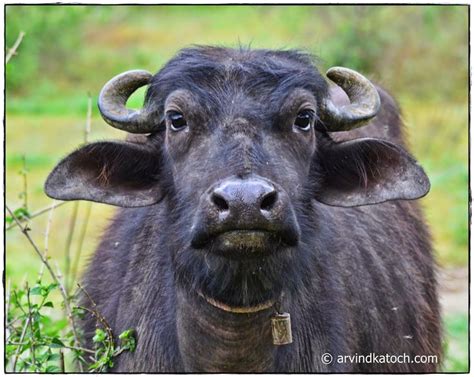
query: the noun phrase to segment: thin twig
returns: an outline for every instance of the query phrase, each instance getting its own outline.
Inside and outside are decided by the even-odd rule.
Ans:
[[[71,259],[71,251],[72,241],[74,234],[76,226],[77,219],[79,206],[79,201],[75,201],[73,209],[73,213],[70,220],[69,228],[66,241],[65,252],[64,278],[66,291],[69,295],[70,289],[70,281]]]
[[[8,319],[9,307],[10,309],[11,291],[11,280],[9,279],[8,278],[7,283],[5,289],[7,293],[6,295],[5,306],[5,315]]]
[[[54,209],[56,208],[54,204],[55,204],[56,201],[54,200],[49,212],[48,219],[46,226],[45,233],[44,243],[43,258],[45,259],[49,258],[47,256],[49,248],[49,237]],[[38,282],[41,282],[44,271],[44,264],[41,264],[40,271],[38,278]]]
[[[18,304],[18,310],[19,308],[26,317],[27,315],[27,314],[24,310],[20,303],[19,299],[18,298],[17,292],[14,289],[13,293],[15,296],[15,300]],[[21,284],[22,285],[25,283]]]
[[[24,219],[20,220],[20,225],[21,223],[21,222],[26,220],[30,220],[49,211],[54,208],[56,208],[70,202],[66,201],[63,201],[61,202],[57,202],[50,206],[44,208],[35,212],[28,217],[28,219]],[[5,229],[9,230],[19,225],[18,223],[14,222]]]
[[[27,316],[27,319],[23,328],[22,331],[19,341],[22,344],[26,333],[26,331],[29,325],[30,317]],[[16,351],[13,364],[13,372],[16,372],[16,367],[20,354],[21,347],[19,347]]]
[[[58,286],[64,302],[64,306],[67,314],[67,317],[70,323],[74,339],[74,344],[79,346],[80,344],[77,332],[68,297],[64,286],[58,278],[54,272],[48,260],[43,257],[43,255],[29,234],[27,228],[22,226],[22,225],[18,219],[7,205],[6,206],[7,210],[18,225],[30,244],[33,248],[40,259],[45,265],[49,272],[53,280]],[[82,372],[82,364],[79,364],[81,370]]]
[[[23,192],[19,194],[22,197],[23,201],[23,207],[28,213],[28,178],[27,174],[28,172],[26,162],[26,157],[23,153],[22,159],[23,163],[23,167],[20,173],[22,175],[23,179]]]
[[[62,347],[63,348],[79,351],[87,353],[91,353],[92,354],[96,352],[93,350],[81,347],[68,346],[68,345],[63,344]],[[28,344],[29,343],[12,342],[8,342],[8,345],[23,346]],[[43,343],[40,345],[47,345],[50,343]]]
[[[36,360],[35,351],[36,353],[35,341],[33,323],[33,316],[31,310],[30,291],[30,287],[29,289],[28,284],[26,284],[27,299],[28,311],[28,318],[30,319],[29,323],[30,325],[31,337],[32,339],[30,344],[31,346],[30,351],[32,358],[33,365],[35,370],[34,370],[36,373]]]
[[[95,302],[89,294],[85,289],[80,283],[77,283],[78,288],[83,292],[91,303],[95,310],[97,307],[97,306]]]
[[[91,212],[92,205],[91,201],[86,204],[86,211],[84,220],[81,229],[76,253],[74,257],[73,263],[71,268],[70,279],[70,286],[72,286],[72,283],[76,280],[78,269],[80,259],[86,234]]]
[[[59,352],[60,356],[60,369],[62,373],[65,373],[65,365],[64,354],[61,348]]]
[[[80,283],[76,283],[79,288],[86,296],[91,303],[93,308],[91,311],[91,309],[80,306],[78,307],[85,310],[93,314],[102,324],[110,336],[112,341],[113,341],[113,336],[111,327],[104,316],[100,313],[95,302],[89,294]]]
[[[62,274],[58,264],[57,261],[55,261],[56,273],[58,280],[65,282],[65,278],[64,278],[63,274]],[[83,366],[80,362],[79,364],[80,372],[83,372]],[[78,348],[80,345],[79,340],[77,343]],[[71,319],[73,318],[72,315],[72,311],[70,311],[71,315]],[[68,297],[70,297],[69,295]]]
[[[61,282],[58,280],[49,263],[46,258],[45,260],[42,254],[37,246],[30,236],[26,227],[23,227],[20,223],[18,219],[7,205],[6,204],[6,208],[14,220],[16,222],[17,222],[19,227],[41,260],[45,265],[49,271],[53,281],[61,286]],[[64,296],[65,301],[68,301],[66,296]]]
[[[81,351],[82,352],[94,354],[96,352],[93,350],[82,347],[76,347],[64,345],[63,347],[66,348],[73,350]]]
[[[108,337],[110,343],[109,346],[109,350],[112,350],[114,347],[114,341],[113,334],[112,330],[110,326],[103,316],[96,310],[81,306],[77,307],[88,312],[98,319],[97,320],[103,325],[103,326],[107,333],[107,337]]]
[[[9,322],[8,322],[6,326],[8,327],[6,328],[10,328],[12,325],[21,320],[21,318],[16,318],[14,319],[13,319]],[[8,335],[7,338],[9,337]]]
[[[7,64],[12,57],[12,56],[16,54],[16,51],[21,43],[23,38],[25,34],[23,31],[21,31],[17,39],[12,47],[13,48],[8,49],[8,51],[7,55],[5,59],[5,64]]]
[[[97,308],[97,306],[95,302],[86,290],[82,286],[81,284],[77,283],[77,285],[81,291],[85,294],[89,301],[91,302],[93,309],[91,309],[81,306],[77,307],[85,310],[93,315],[101,323],[105,330],[109,341],[108,344],[108,349],[107,353],[109,353],[115,348],[113,332],[111,327],[106,319],[100,312]]]
[[[5,289],[6,293],[5,302],[5,311],[4,315],[6,319],[5,322],[6,322],[5,335],[5,336],[7,340],[10,336],[10,326],[7,322],[8,320],[8,316],[10,308],[11,294],[11,280],[9,279],[8,278]]]

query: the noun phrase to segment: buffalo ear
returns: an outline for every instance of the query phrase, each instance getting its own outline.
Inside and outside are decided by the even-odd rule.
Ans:
[[[158,153],[146,146],[127,142],[100,142],[87,145],[70,154],[59,163],[49,175],[45,184],[45,193],[52,198],[63,200],[75,200],[79,199],[110,204],[123,207],[137,207],[151,205],[157,203],[163,196],[159,181],[161,166]]]
[[[348,207],[379,203],[390,200],[405,199],[417,199],[427,194],[430,188],[430,182],[422,167],[401,147],[386,141],[367,138],[336,143],[332,142],[322,145],[317,155],[319,165],[317,176],[319,184],[316,194],[316,199],[323,203],[334,206]]]

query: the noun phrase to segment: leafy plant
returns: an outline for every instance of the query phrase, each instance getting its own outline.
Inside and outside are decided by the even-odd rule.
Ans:
[[[121,343],[119,346],[115,346],[113,339],[110,333],[98,327],[92,340],[96,346],[96,348],[94,356],[96,361],[90,365],[90,372],[104,372],[113,366],[113,359],[125,351],[135,351],[136,343],[134,336],[134,332],[131,328],[123,332],[119,336]]]
[[[20,221],[22,220],[26,220],[30,218],[30,214],[28,210],[25,208],[21,207],[14,210],[13,213]],[[15,221],[14,220],[13,216],[6,216],[5,219],[6,224],[10,225],[11,224]]]
[[[87,363],[89,372],[104,372],[113,366],[113,359],[125,351],[134,351],[136,346],[133,329],[129,329],[121,333],[118,337],[120,344],[116,345],[112,332],[104,318],[94,310],[79,307],[75,307],[72,313],[76,318],[83,316],[86,310],[99,317],[106,324],[106,328],[97,328],[93,339],[94,349],[89,349],[77,346],[73,331],[68,326],[68,322],[63,316],[63,310],[56,310],[52,296],[59,288],[58,283],[43,283],[39,281],[31,288],[26,282],[23,288],[13,288],[7,298],[7,332],[5,352],[6,360],[6,369],[11,372],[56,373],[66,373],[66,355],[72,359],[72,366]]]
[[[8,308],[7,312],[6,367],[8,371],[17,372],[42,372],[46,373],[65,372],[64,349],[70,349],[75,351],[79,358],[83,352],[75,348],[72,331],[62,335],[67,325],[67,321],[52,321],[54,306],[50,294],[59,287],[57,283],[45,284],[38,281],[31,289],[26,282],[24,288],[13,288],[9,294]],[[54,322],[55,326],[50,325]]]

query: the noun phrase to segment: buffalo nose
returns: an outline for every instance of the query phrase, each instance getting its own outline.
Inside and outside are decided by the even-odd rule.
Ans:
[[[260,176],[252,176],[244,178],[233,176],[221,181],[212,186],[200,197],[199,208],[195,214],[191,228],[192,236],[191,245],[196,248],[204,247],[207,243],[212,242],[214,246],[212,250],[219,252],[233,251],[238,250],[269,251],[269,245],[275,243],[295,246],[298,242],[300,231],[297,220],[288,195],[282,187]]]
[[[210,200],[213,206],[223,215],[252,217],[253,216],[262,215],[267,218],[273,217],[275,211],[279,210],[279,196],[275,187],[270,183],[258,178],[252,178],[243,180],[237,179],[227,180],[219,184],[210,194]]]

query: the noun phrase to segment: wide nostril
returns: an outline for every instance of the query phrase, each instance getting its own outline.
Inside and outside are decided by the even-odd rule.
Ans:
[[[214,192],[213,194],[212,192],[211,199],[212,203],[216,206],[219,211],[225,211],[229,210],[229,206],[227,201],[220,195]]]
[[[272,192],[266,194],[262,200],[260,206],[261,210],[270,211],[272,210],[275,205],[277,201],[278,195],[276,191],[272,191]]]

